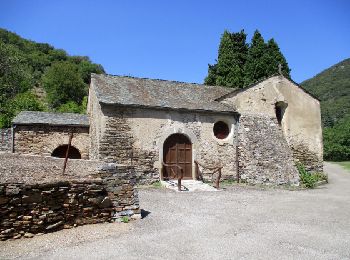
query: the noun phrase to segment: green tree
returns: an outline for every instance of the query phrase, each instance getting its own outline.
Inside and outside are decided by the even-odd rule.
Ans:
[[[33,81],[30,68],[27,66],[26,61],[24,57],[18,49],[17,47],[10,44],[5,44],[0,41],[0,115],[2,112],[2,108],[7,101],[12,98],[19,93],[27,90],[32,87]]]
[[[90,83],[91,73],[101,74],[105,72],[102,66],[98,64],[91,63],[90,61],[83,61],[78,65],[79,67],[79,71],[83,80],[86,84],[88,84]]]
[[[69,101],[73,101],[78,104],[80,104],[83,98],[87,93],[87,87],[81,77],[78,66],[74,64],[65,61],[55,63],[50,67],[46,71],[43,75],[42,82],[44,87],[47,92],[48,99],[49,103],[52,108],[57,108]]]
[[[268,76],[273,75],[279,73],[279,64],[281,64],[282,68],[282,73],[285,77],[290,78],[290,71],[291,71],[285,58],[283,54],[282,54],[278,45],[273,38],[267,42],[267,46],[268,64],[266,74]]]
[[[247,56],[248,46],[246,43],[246,34],[243,30],[237,33],[231,33],[225,30],[221,38],[218,54],[217,64],[213,65],[209,65],[207,78],[205,80],[205,84],[217,85],[231,87],[243,87],[244,77],[244,66]]]
[[[29,91],[26,92],[17,94],[13,99],[9,100],[5,105],[1,114],[0,115],[0,128],[9,127],[11,126],[11,122],[14,116],[15,117],[19,112],[24,111],[45,111],[46,109],[44,105],[36,98],[34,94]]]
[[[279,64],[282,64],[282,72],[286,77],[290,77],[290,69],[286,60],[274,39],[270,39],[267,44],[258,30],[255,31],[250,46],[246,42],[246,35],[244,30],[237,33],[232,33],[225,31],[222,35],[218,52],[218,56],[217,63],[212,65],[208,64],[208,74],[204,82],[208,85],[217,85],[231,87],[245,87],[262,79],[273,75],[279,73]]]
[[[267,46],[262,36],[258,30],[256,30],[253,36],[251,44],[249,47],[248,53],[247,60],[244,67],[245,76],[244,81],[244,85],[247,86],[270,75],[267,74],[268,71],[270,59]]]
[[[203,82],[207,85],[209,85],[214,86],[218,84],[216,84],[217,76],[217,64],[211,65],[212,64],[208,64],[208,75],[205,79],[205,82]]]
[[[350,116],[340,121],[332,128],[328,127],[324,128],[323,132],[324,146],[324,159],[334,161],[341,161],[350,160]]]
[[[67,103],[61,105],[57,110],[58,112],[67,113],[80,113],[81,111],[81,106],[79,106],[76,102],[72,101],[68,101]]]

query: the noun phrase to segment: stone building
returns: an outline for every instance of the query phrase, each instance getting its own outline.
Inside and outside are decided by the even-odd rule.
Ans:
[[[223,179],[235,179],[254,184],[258,183],[299,185],[299,178],[295,163],[302,162],[310,171],[322,171],[322,160],[323,152],[320,107],[319,101],[294,82],[280,75],[274,76],[243,89],[232,89],[171,81],[92,74],[88,106],[88,116],[69,114],[56,114],[36,112],[22,112],[14,119],[14,152],[23,153],[30,153],[55,156],[54,150],[67,144],[70,132],[74,132],[72,146],[85,158],[134,166],[140,183],[148,183],[161,179],[172,178],[182,167],[184,179],[196,179],[197,169],[205,173],[204,169],[196,166],[196,161],[200,165],[222,167]]]
[[[298,85],[282,76],[274,76],[244,89],[232,89],[169,81],[93,74],[90,88],[88,110],[90,121],[90,158],[135,165],[140,179],[146,182],[170,177],[172,169],[166,165],[180,165],[184,170],[184,179],[195,179],[195,160],[204,165],[221,165],[224,178],[237,178],[250,183],[289,184],[298,185],[299,179],[295,164],[296,160],[304,163],[309,170],[322,171],[322,158],[323,152],[320,107],[319,101],[313,97]]]
[[[13,152],[21,154],[33,154],[45,156],[61,157],[65,157],[70,135],[73,134],[69,157],[76,159],[89,159],[89,118],[85,115],[69,113],[54,113],[27,111],[22,111],[13,119]]]

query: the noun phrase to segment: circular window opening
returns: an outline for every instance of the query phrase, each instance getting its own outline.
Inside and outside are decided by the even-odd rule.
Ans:
[[[229,127],[225,122],[221,121],[219,121],[214,124],[214,128],[213,129],[215,137],[219,139],[224,139],[229,135],[230,129],[229,131]]]

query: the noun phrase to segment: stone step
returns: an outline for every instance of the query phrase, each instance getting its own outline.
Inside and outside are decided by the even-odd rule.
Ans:
[[[182,180],[181,185],[181,191],[189,192],[200,191],[218,191],[216,188],[200,181],[192,180]],[[178,191],[178,189],[177,180],[170,180],[166,181],[161,181],[162,186],[166,187],[166,188]]]

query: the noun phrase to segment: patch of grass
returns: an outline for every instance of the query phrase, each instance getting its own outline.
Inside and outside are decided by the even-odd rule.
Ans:
[[[152,187],[155,188],[162,188],[163,187],[160,181],[155,181],[157,182],[152,183]]]
[[[234,185],[232,184],[237,184],[237,181],[235,180],[224,180],[220,182],[220,185],[227,186]]]
[[[342,162],[335,162],[340,165],[345,169],[349,171],[350,171],[350,161],[346,161]]]
[[[126,223],[130,222],[129,221],[129,217],[128,216],[124,216],[121,218],[121,222]]]
[[[156,181],[156,182],[151,183],[153,184],[144,184],[142,185],[138,184],[137,187],[139,189],[153,189],[153,188],[157,189],[164,188],[164,187],[160,181]]]

